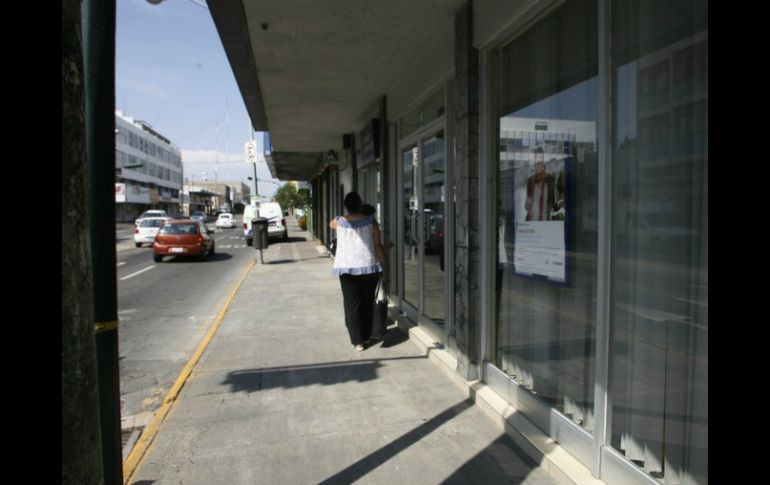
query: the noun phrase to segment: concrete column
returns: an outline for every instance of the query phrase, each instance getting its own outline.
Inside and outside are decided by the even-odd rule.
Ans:
[[[455,321],[450,333],[450,345],[455,347],[459,373],[469,380],[477,378],[480,328],[480,253],[479,234],[481,217],[479,199],[479,54],[472,44],[472,8],[469,1],[455,13],[455,78],[453,84],[451,100],[454,141],[454,179],[456,203],[455,224]]]

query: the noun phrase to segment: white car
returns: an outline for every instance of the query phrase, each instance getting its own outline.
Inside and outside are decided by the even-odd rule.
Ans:
[[[233,228],[237,227],[237,223],[236,219],[232,214],[228,213],[221,213],[218,217],[216,224],[216,228]]]
[[[140,221],[139,225],[135,227],[134,236],[135,246],[139,248],[145,243],[152,245],[159,230],[169,218],[163,217],[151,217],[149,218],[145,218]]]
[[[142,213],[135,221],[135,226],[139,227],[139,225],[144,219],[151,218],[161,217],[167,220],[171,219],[165,210],[149,210]]]

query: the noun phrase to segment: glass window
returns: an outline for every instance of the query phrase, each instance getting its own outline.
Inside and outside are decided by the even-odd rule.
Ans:
[[[423,184],[422,191],[424,202],[422,229],[422,238],[424,250],[424,313],[438,324],[443,324],[445,319],[444,302],[445,298],[444,287],[444,246],[445,184],[445,152],[444,131],[423,141]]]
[[[708,477],[708,281],[708,7],[706,1],[616,0],[611,3],[614,95],[612,159],[613,187],[613,243],[611,327],[611,446],[665,484],[707,484]]]
[[[418,146],[412,146],[402,150],[401,156],[402,162],[402,176],[404,231],[403,252],[404,268],[402,288],[404,299],[414,306],[419,308],[419,268],[418,245],[418,236],[417,232],[419,204],[417,196],[417,174],[416,165],[419,155]]]
[[[497,170],[497,262],[494,364],[521,386],[587,430],[593,430],[594,374],[594,355],[597,229],[597,127],[598,85],[597,5],[595,0],[579,0],[566,3],[497,53],[501,96],[497,103],[499,145],[509,149],[500,151]]]

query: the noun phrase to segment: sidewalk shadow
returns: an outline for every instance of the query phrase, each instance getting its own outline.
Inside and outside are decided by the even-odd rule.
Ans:
[[[351,465],[332,476],[321,482],[322,485],[345,484],[352,483],[366,476],[368,473],[427,436],[445,423],[456,417],[474,405],[472,399],[466,399],[440,413],[424,423]]]
[[[316,385],[333,385],[348,382],[364,382],[372,380],[377,377],[376,369],[382,365],[377,362],[373,361],[364,361],[339,364],[298,367],[236,371],[229,373],[223,383],[231,386],[231,391],[251,393],[266,389],[279,388],[288,389],[305,386]]]
[[[531,474],[537,474],[533,479],[536,483],[555,483],[548,480],[543,471],[535,472],[539,465],[522,451],[520,447],[509,437],[503,434],[466,462],[441,483],[445,485],[454,485],[496,483],[506,483],[517,484],[524,483]]]
[[[229,372],[221,384],[230,385],[232,393],[243,392],[250,393],[268,389],[278,388],[289,389],[297,387],[316,385],[332,385],[349,382],[365,382],[378,378],[377,369],[383,366],[380,361],[392,360],[421,359],[427,358],[423,356],[408,356],[391,358],[354,361],[334,362],[322,364],[242,370]]]
[[[381,348],[387,348],[394,347],[408,341],[409,340],[408,336],[395,326],[391,326],[383,338]]]
[[[303,261],[318,259],[328,259],[328,256],[324,255],[320,255],[312,257],[308,258],[292,259],[287,259],[271,261],[266,262],[265,264],[284,264],[295,263]]]
[[[302,242],[307,242],[307,238],[303,236],[291,236],[286,240],[281,242],[291,243]]]

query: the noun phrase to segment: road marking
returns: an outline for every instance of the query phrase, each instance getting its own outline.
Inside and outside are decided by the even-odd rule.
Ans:
[[[151,422],[145,429],[123,465],[123,471],[124,483],[130,483],[132,476],[138,469],[147,450],[154,440],[179,393],[189,377],[198,361],[218,330],[229,308],[239,289],[255,265],[255,261],[251,260],[241,278],[234,287],[212,326],[182,371],[177,380],[166,396],[161,406],[155,414]]]
[[[155,265],[151,266],[124,277],[120,278],[120,281],[126,280],[133,277],[145,272],[149,270],[154,268],[156,266],[153,266]]]
[[[119,262],[118,264],[117,262],[117,267],[119,267],[126,264],[126,262]]]

